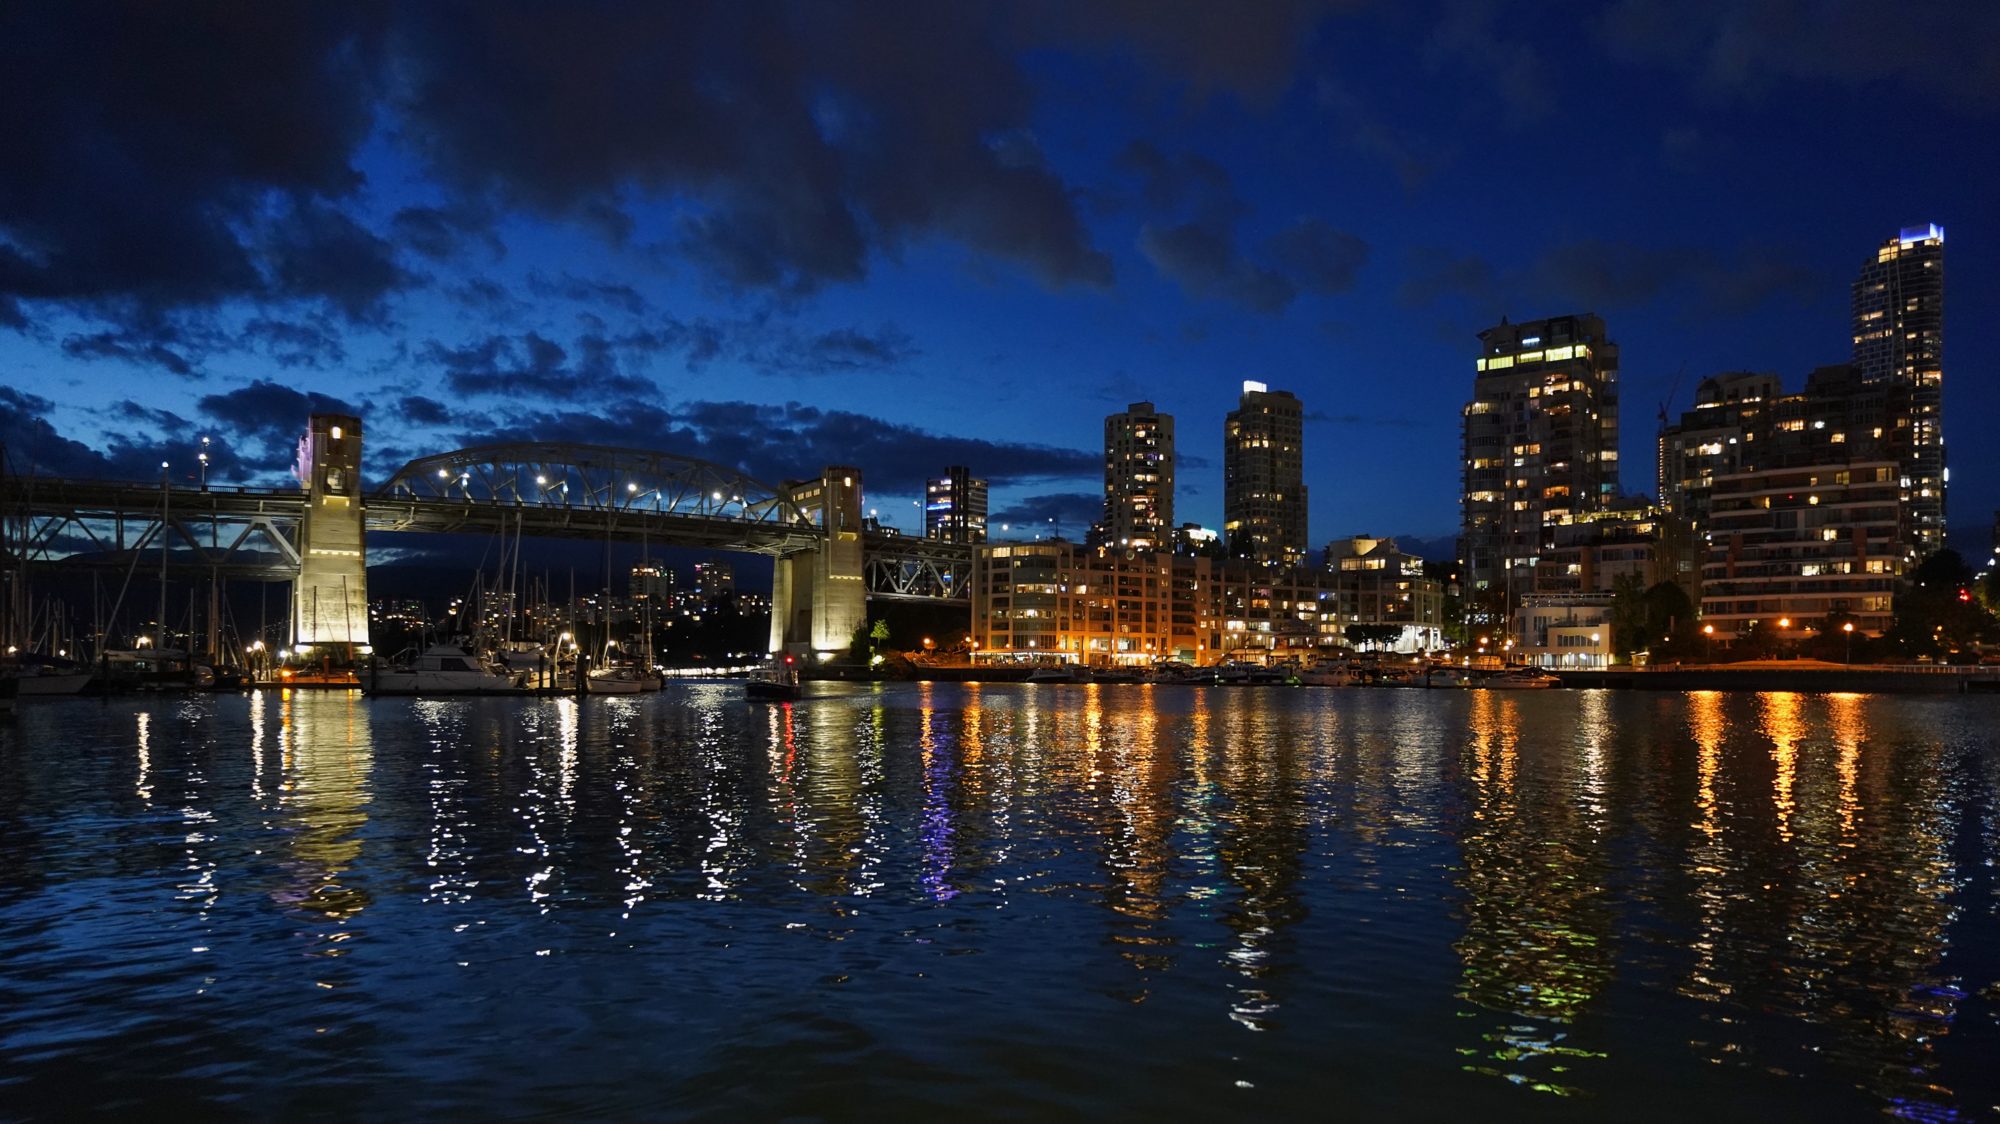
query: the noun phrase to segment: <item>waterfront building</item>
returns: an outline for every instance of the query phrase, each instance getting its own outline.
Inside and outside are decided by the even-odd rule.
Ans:
[[[1359,535],[1329,543],[1324,551],[1324,566],[1329,582],[1320,599],[1320,633],[1336,644],[1345,644],[1348,624],[1400,628],[1399,637],[1383,646],[1405,653],[1443,648],[1445,582],[1425,576],[1423,558],[1401,550],[1392,539]]]
[[[1719,476],[1714,480],[1706,562],[1703,569],[1701,613],[1715,640],[1729,642],[1754,626],[1795,640],[1827,625],[1828,617],[1838,614],[1866,633],[1879,634],[1893,624],[1894,592],[1911,563],[1908,550],[1909,516],[1900,485],[1900,464],[1894,460],[1880,459],[1831,464],[1807,462]]]
[[[1553,546],[1553,527],[1607,509],[1618,494],[1618,349],[1600,318],[1586,314],[1499,325],[1481,332],[1473,398],[1463,409],[1460,571],[1475,623],[1498,627],[1531,587],[1540,555]]]
[[[1623,497],[1602,511],[1573,515],[1550,529],[1549,546],[1536,560],[1531,592],[1536,595],[1572,594],[1609,596],[1621,581],[1636,580],[1642,589],[1676,577],[1664,513],[1644,497]]]
[[[1173,416],[1159,412],[1151,402],[1131,403],[1125,412],[1107,416],[1104,421],[1105,505],[1101,539],[1108,546],[1146,550],[1163,548],[1171,542],[1175,483],[1175,441]]]
[[[1264,382],[1244,381],[1238,408],[1227,415],[1224,434],[1224,528],[1229,554],[1271,567],[1291,568],[1301,564],[1307,549],[1307,491],[1303,479],[1303,409],[1298,397],[1287,391],[1271,391]]]
[[[1689,550],[1675,554],[1677,564],[1690,552],[1700,555],[1703,583],[1698,597],[1705,606],[1772,599],[1742,594],[1747,575],[1733,576],[1729,596],[1717,599],[1705,584],[1718,571],[1717,545],[1726,523],[1733,531],[1743,523],[1740,493],[1747,479],[1783,478],[1836,479],[1860,462],[1894,463],[1895,514],[1866,520],[1867,563],[1893,555],[1896,575],[1912,569],[1927,549],[1917,530],[1920,494],[1907,474],[1915,456],[1912,447],[1923,388],[1915,381],[1898,378],[1869,380],[1858,366],[1843,364],[1814,369],[1801,393],[1781,394],[1775,376],[1728,375],[1703,382],[1694,408],[1660,433],[1661,501],[1669,513],[1681,516],[1672,525],[1692,528]],[[1724,521],[1720,497],[1726,484],[1738,509]],[[1878,612],[1855,624],[1873,633],[1887,622]],[[1716,635],[1734,635],[1735,625],[1719,621]],[[1865,600],[1878,600],[1893,591],[1871,589]],[[1811,526],[1824,527],[1824,517],[1815,517]],[[1799,575],[1772,574],[1775,581]]]
[[[988,484],[986,480],[972,477],[966,466],[948,466],[942,476],[927,480],[924,510],[924,536],[928,539],[965,544],[983,543],[987,540]]]
[[[1944,231],[1931,223],[1905,228],[1882,244],[1852,284],[1853,362],[1864,384],[1899,384],[1908,388],[1907,416],[1897,422],[1908,427],[1898,442],[1899,485],[1903,489],[1914,543],[1920,557],[1944,545],[1947,476],[1942,425],[1943,307],[1944,295]]]
[[[972,582],[973,633],[977,658],[992,661],[1055,661],[1085,665],[1146,664],[1167,658],[1199,664],[1212,661],[1220,637],[1213,560],[1155,551],[1052,541],[1022,544],[992,544],[975,549]]]

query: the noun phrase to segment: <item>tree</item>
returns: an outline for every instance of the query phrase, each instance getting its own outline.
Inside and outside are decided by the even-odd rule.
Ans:
[[[1644,581],[1637,573],[1620,574],[1614,581],[1609,616],[1613,662],[1629,662],[1632,653],[1650,647],[1650,634]]]
[[[1902,595],[1896,600],[1897,619],[1887,635],[1901,654],[1946,657],[1971,651],[1976,644],[2000,633],[1992,614],[1973,595],[1974,574],[1957,552],[1946,548],[1932,554],[1912,572]]]
[[[1393,624],[1357,624],[1345,626],[1344,634],[1349,643],[1357,648],[1369,645],[1390,645],[1402,636],[1403,630],[1402,626]]]

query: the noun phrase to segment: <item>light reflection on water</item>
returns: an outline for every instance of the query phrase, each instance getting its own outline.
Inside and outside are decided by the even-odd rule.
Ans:
[[[828,687],[798,704],[748,705],[727,685],[697,683],[652,698],[377,701],[334,694],[49,701],[0,726],[0,1099],[11,1105],[353,1115],[454,1109],[625,1115],[865,1116],[1312,1112],[1679,1117],[1883,1111],[1929,1119],[1984,1115],[2000,1098],[2000,890],[2000,711],[1991,700],[1864,696],[1173,689],[1137,685]]]

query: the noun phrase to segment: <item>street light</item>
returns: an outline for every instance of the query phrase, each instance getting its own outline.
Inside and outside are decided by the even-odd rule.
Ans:
[[[1713,624],[1704,624],[1703,631],[1705,638],[1705,651],[1706,661],[1712,664],[1713,660],[1712,652],[1714,629]]]
[[[206,475],[209,463],[209,448],[211,440],[207,435],[200,438],[201,450],[197,457],[199,465],[200,483],[201,488],[205,491],[207,487],[206,480]]]
[[[1851,658],[1852,638],[1854,627],[1852,620],[1843,623],[1842,629],[1845,635],[1846,645],[1846,657],[1844,661],[1846,664],[1851,665]]]

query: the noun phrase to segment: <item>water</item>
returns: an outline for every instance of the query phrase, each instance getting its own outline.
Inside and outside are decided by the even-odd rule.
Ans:
[[[903,685],[841,688],[792,706],[746,705],[735,687],[713,683],[632,699],[427,701],[312,694],[47,701],[0,723],[0,1116],[187,1110],[209,1117],[451,1115],[847,1119],[1195,1116],[1652,1119],[1990,1117],[2000,1103],[2000,699],[1860,696]]]

